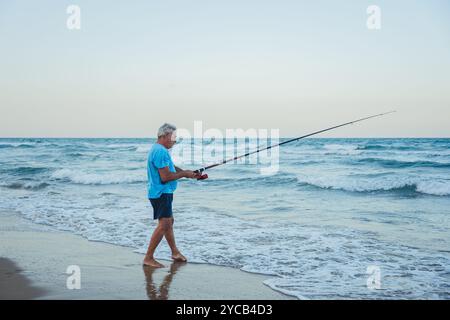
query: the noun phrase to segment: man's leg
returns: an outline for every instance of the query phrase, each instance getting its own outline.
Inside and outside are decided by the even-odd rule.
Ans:
[[[176,246],[174,234],[173,229],[174,218],[173,217],[169,219],[171,219],[171,223],[169,229],[165,232],[165,237],[171,249],[172,253],[172,258],[176,261],[183,261],[183,262],[187,261],[187,260],[180,252]]]
[[[152,235],[148,249],[145,257],[143,262],[145,266],[146,265],[153,267],[163,267],[165,266],[154,259],[153,255],[156,248],[162,239],[164,235],[168,230],[171,227],[172,223],[170,218],[160,218],[158,225],[155,229]]]

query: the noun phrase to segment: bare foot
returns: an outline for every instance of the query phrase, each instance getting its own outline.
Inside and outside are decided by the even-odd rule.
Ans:
[[[148,258],[146,257],[143,262],[144,265],[147,266],[157,268],[161,268],[165,267],[164,265],[160,263],[156,260],[153,258]]]
[[[172,254],[172,259],[175,261],[186,262],[187,260],[179,251],[178,253]]]

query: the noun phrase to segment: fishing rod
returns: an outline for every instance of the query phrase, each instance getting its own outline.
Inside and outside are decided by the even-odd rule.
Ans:
[[[341,127],[345,126],[366,120],[396,112],[395,110],[370,116],[362,118],[341,124],[331,127],[317,131],[298,137],[287,140],[280,143],[263,148],[250,152],[228,159],[224,160],[221,162],[214,164],[196,170],[193,172],[202,175],[196,180],[203,180],[208,178],[207,173],[203,174],[204,171],[227,163],[256,153],[276,147],[302,139],[328,131]]]

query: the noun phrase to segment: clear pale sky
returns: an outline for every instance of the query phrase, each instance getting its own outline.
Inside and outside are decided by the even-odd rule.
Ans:
[[[44,0],[14,1],[0,0],[0,137],[153,137],[159,125],[167,121],[192,131],[194,120],[202,120],[204,128],[267,128],[279,128],[281,136],[293,136],[375,113],[396,109],[397,113],[323,135],[329,137],[450,137],[450,4],[449,0],[411,1],[297,1],[228,0],[132,1],[50,1]],[[66,7],[76,3],[81,9],[81,30],[68,30]],[[369,30],[366,25],[368,6],[373,4],[381,7],[381,30]]]

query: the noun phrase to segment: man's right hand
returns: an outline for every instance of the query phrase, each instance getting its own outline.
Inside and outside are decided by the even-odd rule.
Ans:
[[[192,179],[194,179],[198,177],[198,173],[193,172],[195,171],[188,170],[184,170],[183,173],[184,173],[184,177]]]

